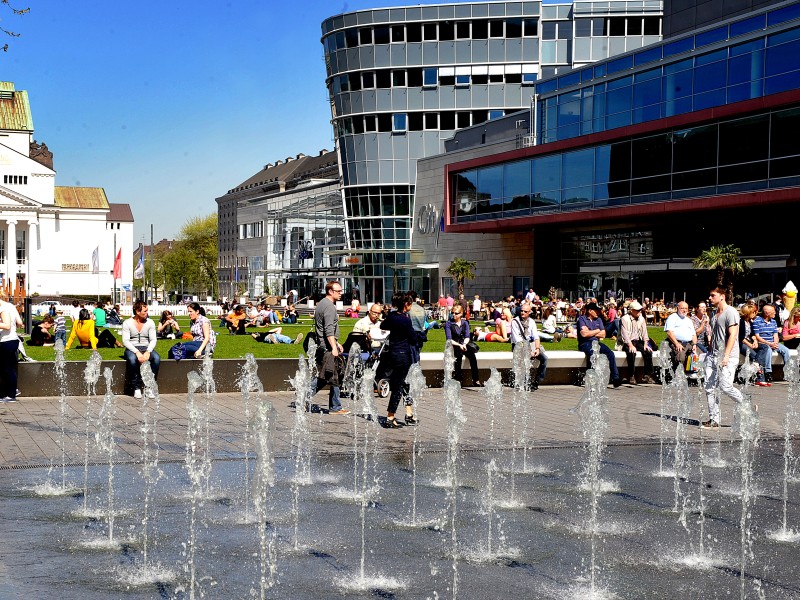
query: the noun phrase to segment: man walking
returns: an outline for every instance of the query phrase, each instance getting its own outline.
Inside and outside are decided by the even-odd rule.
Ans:
[[[744,400],[743,394],[733,386],[739,354],[737,346],[738,339],[739,316],[737,311],[726,303],[727,288],[717,287],[711,290],[709,298],[714,310],[710,320],[711,338],[706,360],[705,390],[709,408],[709,419],[701,424],[702,428],[719,428],[720,419],[719,398],[720,391],[739,404]]]
[[[326,384],[330,385],[329,398],[329,414],[349,414],[350,410],[343,410],[340,399],[340,380],[339,382],[341,356],[343,349],[338,340],[340,334],[336,301],[340,299],[343,291],[341,284],[337,281],[328,281],[325,287],[326,296],[317,304],[314,315],[315,332],[320,342],[316,356],[318,371],[318,376],[315,387],[315,391]]]

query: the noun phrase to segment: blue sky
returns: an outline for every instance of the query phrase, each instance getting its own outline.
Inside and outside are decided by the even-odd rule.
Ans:
[[[30,3],[31,12],[18,18],[0,6],[0,26],[23,34],[20,38],[9,39],[9,52],[0,54],[1,79],[29,92],[37,141],[46,143],[54,155],[57,185],[103,186],[111,202],[131,204],[136,222],[133,244],[148,240],[151,222],[156,240],[174,237],[189,217],[216,212],[215,199],[276,159],[334,148],[326,89],[320,25],[325,18],[343,12],[367,8],[410,4],[389,0],[350,0],[344,3],[316,0],[292,2],[251,0],[172,2],[142,0],[130,2],[88,0],[42,0]],[[14,0],[16,8],[30,6]]]

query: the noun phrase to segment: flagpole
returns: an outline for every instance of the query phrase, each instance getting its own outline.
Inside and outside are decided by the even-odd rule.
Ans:
[[[112,305],[116,304],[117,296],[117,280],[115,276],[113,276],[113,286],[112,301]],[[113,254],[116,260],[116,233],[114,233],[113,240],[114,238],[113,247]]]
[[[155,301],[154,277],[153,272],[154,245],[153,232],[153,224],[151,224],[150,229],[151,236],[150,255],[151,264],[150,265],[150,276],[151,298],[151,302]]]

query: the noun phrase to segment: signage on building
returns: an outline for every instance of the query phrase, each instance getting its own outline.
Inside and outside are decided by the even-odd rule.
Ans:
[[[361,257],[358,255],[350,255],[344,257],[344,264],[349,265],[356,265],[361,264]]]
[[[69,272],[85,272],[90,270],[90,264],[62,264],[62,271]]]
[[[437,232],[439,224],[439,211],[433,203],[421,206],[418,212],[417,228],[420,233],[424,235],[432,235]]]

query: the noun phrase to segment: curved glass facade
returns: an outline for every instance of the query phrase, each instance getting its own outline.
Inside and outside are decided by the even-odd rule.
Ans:
[[[456,223],[589,209],[602,207],[728,194],[745,191],[774,189],[800,185],[800,146],[795,132],[800,131],[800,108],[795,107],[685,128],[521,160],[496,164],[458,172],[451,178],[451,222]]]
[[[633,0],[617,2],[589,2],[542,6],[540,2],[485,2],[434,5],[360,11],[332,17],[321,24],[334,131],[341,171],[348,248],[354,256],[353,270],[364,299],[387,299],[394,288],[423,287],[412,278],[410,238],[417,159],[444,152],[443,141],[459,130],[529,106],[534,82],[542,75],[622,52],[659,40],[662,3],[657,0]],[[606,41],[592,48],[593,39]],[[573,20],[581,18],[577,33]]]

